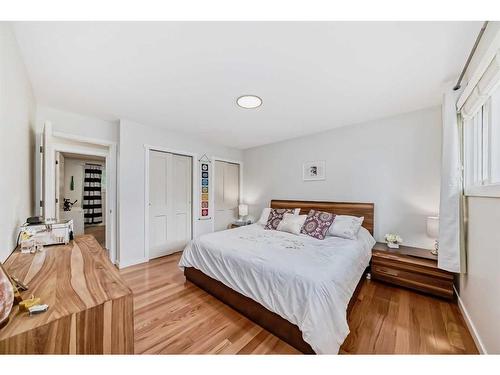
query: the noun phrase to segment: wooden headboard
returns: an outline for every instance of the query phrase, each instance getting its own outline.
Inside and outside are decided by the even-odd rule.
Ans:
[[[364,220],[362,226],[368,230],[373,236],[374,226],[374,203],[361,203],[339,202],[302,201],[292,200],[272,200],[270,206],[272,208],[285,208],[290,209],[299,208],[301,209],[300,214],[307,214],[312,209],[333,213],[339,215],[348,215],[360,217],[364,216]]]

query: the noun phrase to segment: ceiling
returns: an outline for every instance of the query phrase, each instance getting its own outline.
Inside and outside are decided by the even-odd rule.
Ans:
[[[30,76],[37,101],[42,104],[107,119],[128,119],[142,124],[161,127],[197,135],[214,142],[243,149],[338,127],[372,120],[440,104],[441,93],[445,82],[456,78],[460,72],[483,22],[15,22],[14,28]],[[262,97],[263,105],[256,109],[244,109],[236,106],[236,99],[245,93]]]

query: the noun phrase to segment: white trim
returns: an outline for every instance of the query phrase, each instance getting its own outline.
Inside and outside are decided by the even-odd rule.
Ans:
[[[53,138],[54,137],[62,138],[66,139],[80,142],[85,143],[89,143],[103,146],[107,146],[116,145],[117,143],[113,141],[111,141],[99,139],[88,137],[71,134],[62,132],[54,131],[52,133]]]
[[[146,258],[140,258],[135,260],[123,262],[123,263],[118,261],[116,262],[116,266],[120,269],[121,269],[144,263],[146,263],[150,260]]]
[[[144,244],[144,261],[137,261],[137,263],[131,262],[127,262],[125,266],[119,266],[122,267],[126,267],[130,265],[149,261],[149,191],[149,167],[150,151],[156,151],[180,155],[191,157],[192,161],[192,182],[191,187],[192,191],[191,208],[192,213],[191,222],[191,239],[195,238],[197,234],[195,224],[198,217],[197,212],[198,204],[198,195],[200,194],[195,193],[195,186],[198,186],[198,175],[196,166],[197,166],[198,157],[196,153],[187,152],[187,151],[176,150],[159,146],[153,146],[148,144],[144,144],[144,163],[145,167],[144,184]]]
[[[232,159],[221,157],[216,156],[212,156],[211,160],[212,168],[212,185],[210,190],[211,194],[209,198],[210,200],[210,205],[212,208],[212,232],[216,231],[215,230],[215,208],[216,210],[215,203],[215,162],[220,161],[239,165],[239,204],[246,203],[242,201],[243,193],[243,162],[239,160]]]
[[[50,217],[55,216],[55,156],[57,152],[62,152],[104,157],[106,165],[106,186],[107,186],[105,203],[106,245],[109,251],[109,257],[112,263],[116,264],[118,259],[117,238],[117,180],[116,176],[117,166],[117,150],[116,143],[103,140],[98,140],[86,137],[58,132],[51,131],[51,122],[45,121],[45,128],[47,139],[44,152],[45,181],[42,189],[44,197],[44,217]],[[82,146],[69,143],[58,143],[56,138],[66,139],[73,142],[88,143],[90,146]],[[102,145],[108,149],[101,149]],[[50,189],[44,189],[47,185]]]
[[[488,353],[484,346],[477,330],[458,292],[454,285],[453,287],[458,301],[458,305],[461,312],[471,335],[481,355],[482,354],[488,354]]]
[[[465,191],[465,195],[468,197],[487,197],[496,198],[500,197],[500,184],[493,184],[491,185],[478,185],[474,186],[466,187]]]

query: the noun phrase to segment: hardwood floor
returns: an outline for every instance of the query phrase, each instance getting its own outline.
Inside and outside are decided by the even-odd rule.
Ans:
[[[299,354],[295,349],[186,280],[177,265],[180,257],[178,253],[143,264],[123,269],[119,272],[134,293],[135,352],[153,354]],[[447,301],[377,282],[366,280],[359,295],[349,322],[351,332],[341,349],[342,354],[454,354],[478,353],[474,343],[467,329],[456,303]]]
[[[104,225],[88,225],[90,226],[85,226],[84,233],[93,235],[101,246],[105,249],[105,240],[106,226]]]

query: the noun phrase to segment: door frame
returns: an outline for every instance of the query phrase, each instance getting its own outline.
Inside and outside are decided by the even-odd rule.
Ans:
[[[191,157],[192,176],[191,187],[191,239],[196,238],[196,230],[195,221],[198,204],[198,194],[195,193],[195,186],[197,186],[197,178],[198,176],[195,164],[198,160],[197,154],[195,153],[163,147],[144,144],[145,181],[144,182],[144,251],[144,257],[147,262],[150,261],[149,255],[150,245],[149,231],[150,227],[149,212],[149,193],[150,183],[149,179],[150,175],[150,168],[149,164],[151,151],[161,152],[180,155],[183,156]]]
[[[116,264],[118,254],[116,237],[117,233],[116,217],[117,207],[116,201],[117,195],[117,180],[116,176],[117,148],[116,142],[108,141],[54,131],[52,131],[52,124],[47,120],[44,125],[50,143],[45,145],[43,165],[45,169],[45,182],[43,187],[44,217],[54,217],[56,207],[55,198],[55,158],[57,152],[70,153],[93,156],[105,157],[106,177],[106,194],[105,207],[106,213],[105,217],[106,233],[106,246],[109,251],[109,257],[112,263]],[[86,145],[72,144],[71,142],[82,143]],[[69,140],[69,144],[64,142]]]
[[[216,211],[215,202],[215,162],[220,161],[239,165],[239,196],[238,203],[241,204],[243,195],[243,162],[240,160],[231,159],[223,157],[213,156],[211,159],[211,163],[213,168],[212,172],[213,176],[212,180],[213,182],[212,189],[212,193],[210,197],[210,206],[212,207],[213,213],[212,218],[213,216],[212,223],[212,232],[216,231],[215,230],[215,209]]]

